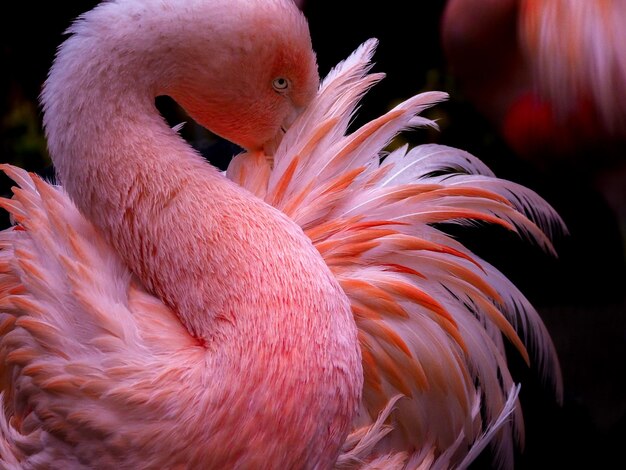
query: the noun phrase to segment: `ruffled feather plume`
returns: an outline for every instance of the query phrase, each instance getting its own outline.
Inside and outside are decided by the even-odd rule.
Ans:
[[[442,230],[440,223],[492,223],[516,232],[554,255],[551,237],[566,230],[557,213],[535,191],[498,178],[478,159],[464,151],[440,145],[405,146],[387,154],[384,149],[398,133],[417,126],[436,126],[418,113],[448,97],[445,93],[434,92],[418,94],[353,132],[347,132],[360,99],[383,75],[369,73],[376,40],[369,40],[329,73],[312,104],[289,129],[272,162],[257,154],[242,154],[234,160],[229,176],[287,214],[302,227],[326,261],[350,299],[355,320],[358,325],[365,379],[360,415],[355,424],[355,435],[367,440],[367,444],[352,446],[342,461],[344,469],[356,449],[370,448],[370,464],[387,459],[392,468],[438,468],[468,464],[489,441],[499,464],[507,467],[512,461],[514,441],[523,442],[523,424],[515,384],[506,363],[504,341],[512,343],[527,363],[536,367],[552,385],[559,400],[562,394],[561,376],[554,346],[540,317],[520,291],[496,269]],[[389,416],[383,429],[378,423],[380,415]],[[371,436],[378,436],[378,443],[372,447]],[[405,397],[395,403],[397,394]]]

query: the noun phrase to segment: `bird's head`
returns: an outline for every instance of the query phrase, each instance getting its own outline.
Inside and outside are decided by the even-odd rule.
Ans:
[[[242,0],[194,0],[176,14],[180,22],[176,28],[174,49],[169,43],[169,53],[175,54],[174,66],[161,93],[170,95],[199,123],[219,135],[249,150],[263,150],[270,155],[274,151],[286,130],[298,114],[314,97],[319,85],[317,66],[306,20],[291,0],[266,0],[262,1]]]

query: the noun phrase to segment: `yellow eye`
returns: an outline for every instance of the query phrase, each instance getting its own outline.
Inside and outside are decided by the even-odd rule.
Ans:
[[[284,92],[289,86],[289,80],[283,77],[278,77],[273,80],[272,85],[275,91],[280,92]]]

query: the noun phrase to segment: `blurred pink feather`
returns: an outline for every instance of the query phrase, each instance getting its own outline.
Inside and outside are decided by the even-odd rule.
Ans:
[[[550,1],[534,0],[521,0],[520,5],[519,27],[520,44],[532,71],[536,87],[542,96],[554,105],[555,110],[561,118],[574,111],[583,102],[589,102],[604,127],[612,133],[626,133],[626,27],[626,4],[620,0],[582,1],[554,0]]]

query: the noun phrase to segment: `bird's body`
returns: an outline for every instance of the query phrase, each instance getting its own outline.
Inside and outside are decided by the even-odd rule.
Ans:
[[[290,0],[265,2],[204,0],[155,2],[120,0],[101,4],[72,27],[73,35],[61,48],[43,93],[44,121],[50,149],[62,187],[53,187],[12,167],[4,169],[18,184],[14,199],[1,201],[19,225],[0,233],[0,286],[3,413],[0,423],[0,463],[9,468],[305,468],[354,467],[378,459],[390,467],[466,465],[492,439],[506,459],[522,426],[514,385],[506,366],[502,333],[529,359],[516,330],[533,344],[543,370],[560,389],[558,366],[547,332],[526,300],[501,274],[431,224],[469,219],[496,223],[526,234],[550,249],[548,238],[524,213],[545,229],[560,219],[535,193],[495,178],[477,159],[458,150],[435,146],[401,149],[379,161],[383,147],[403,128],[431,123],[415,115],[442,98],[442,94],[420,94],[349,136],[346,129],[359,98],[380,76],[366,74],[374,43],[364,45],[328,77],[316,98],[317,76],[305,21]],[[251,150],[232,161],[226,177],[204,162],[159,116],[152,101],[158,93],[172,94],[202,124]],[[283,129],[305,105],[306,109],[281,140]],[[277,150],[271,163],[260,149]]]

